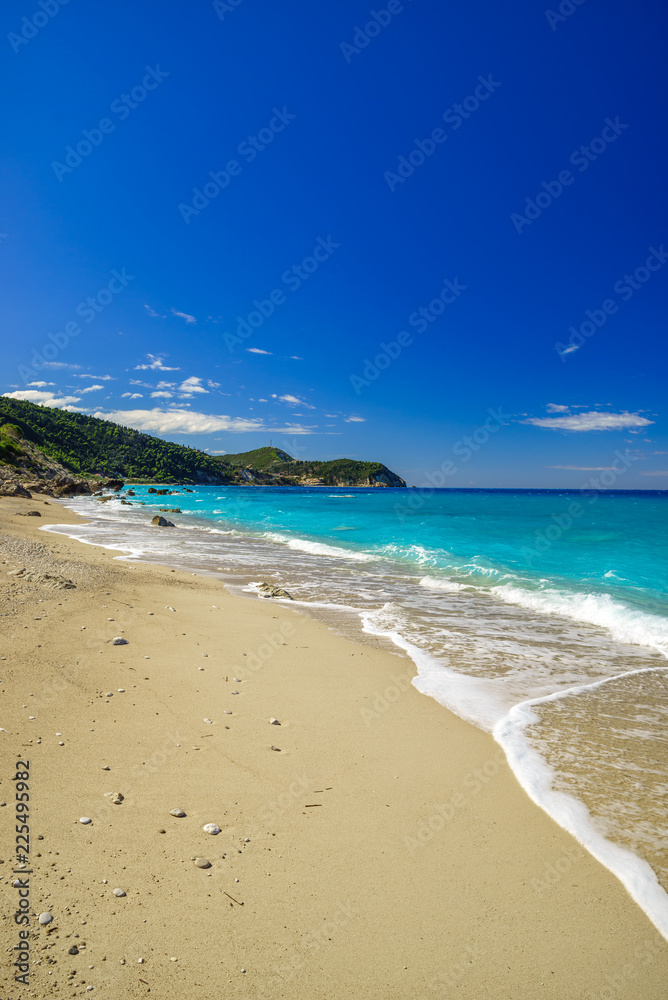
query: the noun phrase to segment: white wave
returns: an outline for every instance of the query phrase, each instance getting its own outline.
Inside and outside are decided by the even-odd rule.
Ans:
[[[323,543],[310,541],[306,539],[294,538],[274,532],[265,532],[264,537],[268,539],[285,545],[292,550],[305,552],[315,555],[320,555],[345,559],[362,562],[369,562],[374,561],[376,557],[372,554],[345,549]]]
[[[426,576],[419,580],[420,586],[430,589],[454,592],[471,589],[471,585],[462,584],[451,580]]]
[[[518,605],[543,614],[559,615],[605,628],[617,642],[648,646],[668,657],[668,620],[634,609],[615,600],[608,594],[576,593],[547,588],[535,591],[526,590],[513,584],[491,587],[490,592],[507,603]]]
[[[668,897],[649,864],[629,851],[606,839],[594,826],[590,812],[584,803],[554,788],[555,771],[533,747],[526,737],[526,727],[540,721],[534,706],[579,693],[586,688],[580,687],[567,691],[524,702],[514,706],[505,718],[501,719],[494,728],[493,735],[504,750],[509,763],[520,784],[532,800],[566,830],[602,864],[620,880],[636,903],[640,906],[661,934],[668,939]],[[591,689],[614,679],[600,681],[586,687]],[[649,671],[630,671],[628,676]]]

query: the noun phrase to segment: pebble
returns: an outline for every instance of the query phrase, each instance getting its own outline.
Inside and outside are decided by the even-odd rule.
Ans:
[[[125,693],[125,689],[124,688],[121,688],[117,689],[119,693]]]
[[[281,724],[276,718],[272,717],[269,721],[271,725],[281,725]]]
[[[185,810],[178,808],[170,810],[170,815],[174,816],[178,818],[182,818],[186,816]]]
[[[113,890],[113,895],[120,898],[126,896],[126,894],[124,890],[119,888],[117,888]]]
[[[108,766],[102,766],[102,769],[106,771],[110,771],[110,767]]]
[[[47,925],[51,923],[53,919],[51,912],[44,912],[39,915],[38,921],[42,925]]]
[[[237,678],[233,678],[233,679],[236,683],[240,683],[242,682],[241,679]]]
[[[221,829],[217,825],[213,823],[208,823],[203,826],[203,831],[207,833],[212,835],[216,835],[220,833]]]
[[[114,645],[121,645],[128,644],[128,640],[122,637],[115,637],[112,641],[113,646]]]
[[[83,816],[79,818],[79,823],[86,825],[91,824],[92,821],[90,817]]]
[[[71,955],[77,955],[79,954],[79,950],[77,946],[75,945],[68,950],[68,954]]]
[[[206,717],[203,721],[207,724],[213,724],[211,719],[207,718]]]
[[[63,746],[65,745],[63,741],[59,741],[59,746]]]
[[[112,792],[108,793],[105,793],[105,797],[110,798],[113,804],[120,804],[123,802],[124,798],[123,794],[119,792]]]
[[[225,714],[231,715],[233,714],[231,710],[225,710],[224,713]]]
[[[199,857],[195,859],[195,864],[198,868],[203,869],[207,869],[211,867],[211,863],[205,858]]]

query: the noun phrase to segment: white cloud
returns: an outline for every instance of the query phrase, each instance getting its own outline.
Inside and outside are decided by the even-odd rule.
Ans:
[[[102,390],[105,387],[100,384],[94,384],[84,388],[80,390],[82,394],[88,393],[90,392]]]
[[[565,413],[569,413],[569,407],[565,405],[560,404],[548,403],[546,408],[548,413],[558,413],[560,412]]]
[[[252,347],[247,349],[246,348],[247,352],[262,355],[272,355],[272,353],[262,349]]]
[[[207,379],[207,385],[211,388],[216,389],[220,387],[220,383],[215,382],[209,379]]]
[[[579,349],[580,345],[571,344],[567,347],[558,353],[561,357],[569,354]]]
[[[31,402],[50,407],[60,408],[70,404],[80,402],[79,396],[65,396],[57,397],[52,393],[47,391],[29,390],[19,390],[17,391],[4,394],[7,397]]]
[[[37,387],[42,388],[48,386],[53,386],[57,383],[42,381],[35,381],[27,383],[28,387],[32,386],[33,387]]]
[[[70,364],[62,362],[50,361],[45,361],[36,367],[42,368],[55,369],[68,369],[75,370],[80,369],[81,366],[77,364]]]
[[[649,471],[641,472],[641,475],[650,476],[668,476],[668,471],[658,470]]]
[[[150,394],[151,398],[164,398],[169,399],[173,397],[173,393],[164,390],[162,391],[155,391]]]
[[[356,415],[352,415],[350,416],[345,418],[345,422],[365,422],[365,418]]]
[[[618,430],[640,428],[655,423],[639,414],[626,411],[619,413],[608,413],[597,411],[578,413],[562,416],[538,418],[529,418],[520,422],[547,429],[581,432]]]
[[[144,431],[153,431],[161,434],[178,433],[189,434],[208,433],[224,431],[236,433],[255,432],[300,434],[311,434],[313,429],[299,425],[270,428],[257,419],[236,418],[225,415],[203,413],[176,407],[170,410],[158,409],[119,410],[107,412],[99,410],[92,414],[96,417]]]
[[[104,381],[113,380],[113,377],[109,375],[102,375],[102,376],[90,374],[78,374],[74,377],[78,377],[84,379],[92,379],[96,381]]]
[[[297,356],[290,356],[289,359],[294,360],[305,360],[301,357]]]
[[[291,394],[284,394],[279,396],[278,394],[272,394],[271,398],[287,404],[287,405],[304,407],[310,409],[315,409],[315,407],[303,400]]]
[[[136,393],[126,392],[122,394],[122,398],[127,398],[134,399],[143,398],[143,394],[139,393]]]
[[[202,379],[198,377],[193,376],[184,380],[178,388],[178,391],[191,394],[194,393],[208,393],[209,390],[205,388],[201,385]]]
[[[154,355],[149,353],[147,356],[147,363],[137,365],[134,370],[148,370],[171,371],[176,371],[181,370],[178,368],[165,366],[163,363],[164,355]]]
[[[166,317],[162,316],[155,311],[149,306],[146,304],[144,304],[144,307],[147,311],[150,316],[154,318],[164,318]]]
[[[195,317],[191,315],[185,313],[172,308],[171,311],[174,316],[184,319],[187,324],[194,324],[197,322]]]

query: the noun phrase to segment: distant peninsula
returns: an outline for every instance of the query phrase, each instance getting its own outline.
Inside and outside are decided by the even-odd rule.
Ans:
[[[405,481],[381,463],[340,458],[329,461],[298,460],[276,447],[265,447],[243,453],[212,456],[202,451],[167,441],[103,419],[0,396],[0,485],[11,492],[14,485],[36,489],[38,484],[51,484],[63,494],[92,492],[100,478],[137,482],[199,485],[254,485],[349,487],[406,487]]]

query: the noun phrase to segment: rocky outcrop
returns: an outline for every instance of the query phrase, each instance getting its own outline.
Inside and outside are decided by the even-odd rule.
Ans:
[[[153,516],[151,523],[153,525],[163,527],[175,527],[174,523],[166,519],[160,515]]]
[[[285,598],[293,600],[290,594],[281,587],[264,582],[258,586],[258,591],[260,596],[266,598]]]
[[[32,494],[24,487],[20,483],[11,481],[4,481],[0,483],[0,496],[11,497],[20,497],[30,499],[32,498]]]

